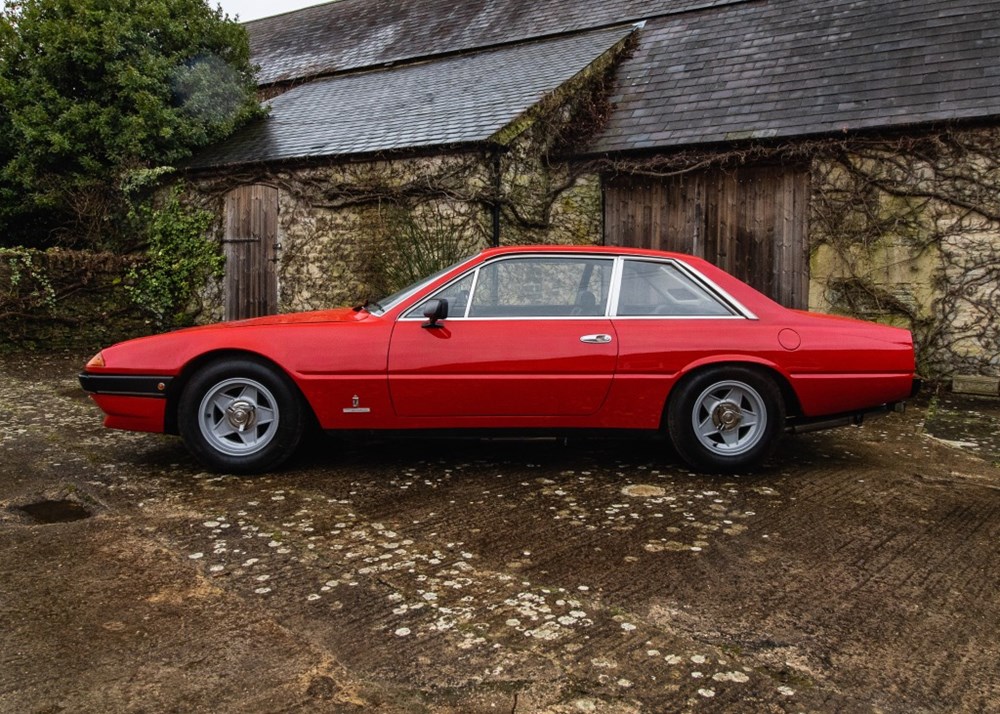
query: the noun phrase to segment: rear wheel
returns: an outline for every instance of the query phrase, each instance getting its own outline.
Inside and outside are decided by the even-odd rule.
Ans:
[[[732,471],[756,466],[773,451],[784,427],[785,411],[781,393],[773,379],[750,368],[734,366],[712,368],[685,380],[676,388],[669,401],[667,427],[671,439],[682,458],[696,468],[708,471]]]
[[[179,405],[179,431],[187,446],[198,459],[214,470],[233,473],[254,473],[274,468],[291,456],[302,437],[304,421],[302,404],[296,389],[287,377],[272,367],[250,359],[234,359],[212,363],[195,374],[182,393]]]

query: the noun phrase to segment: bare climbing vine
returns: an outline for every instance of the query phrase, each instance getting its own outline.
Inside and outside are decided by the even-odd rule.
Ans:
[[[944,130],[923,135],[831,145],[815,159],[810,233],[814,255],[822,249],[835,255],[836,271],[826,278],[826,297],[832,306],[844,312],[902,322],[913,331],[923,367],[932,375],[959,373],[1000,373],[1000,129]]]
[[[703,171],[759,164],[805,164],[811,167],[811,199],[809,209],[809,249],[813,265],[814,307],[906,326],[913,331],[922,369],[929,377],[958,373],[1000,374],[1000,127],[945,127],[917,134],[835,138],[731,147],[723,150],[694,149],[640,158],[599,158],[585,163],[585,170],[606,176],[629,175],[663,179]]]
[[[501,243],[593,243],[602,240],[601,177],[628,175],[662,178],[749,165],[780,164],[810,167],[809,248],[812,264],[812,307],[904,325],[914,332],[923,371],[930,377],[960,371],[1000,375],[1000,128],[942,127],[915,134],[853,136],[690,149],[644,156],[577,158],[610,117],[615,65],[632,50],[628,41],[602,63],[543,102],[496,137],[487,148],[448,154],[370,156],[356,162],[256,168],[200,181],[202,196],[217,203],[232,186],[263,182],[281,188],[281,303],[286,309],[317,308],[375,297],[496,241],[497,213]]]
[[[496,136],[484,147],[446,154],[410,155],[381,154],[350,162],[319,162],[289,166],[261,166],[201,179],[192,199],[221,211],[223,196],[235,186],[262,183],[277,187],[281,198],[279,217],[281,238],[279,300],[285,309],[318,308],[379,297],[492,244],[557,243],[593,243],[601,240],[601,203],[599,179],[584,167],[560,158],[601,124],[609,112],[614,54],[543,101]],[[628,50],[627,41],[618,53]]]

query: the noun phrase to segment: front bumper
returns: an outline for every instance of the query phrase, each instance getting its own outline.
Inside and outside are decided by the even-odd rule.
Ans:
[[[157,376],[100,374],[85,372],[79,375],[79,380],[82,388],[86,391],[95,394],[152,397],[166,398],[172,379],[171,377]]]
[[[109,428],[143,432],[164,433],[167,398],[172,378],[156,376],[114,375],[83,373],[78,376],[82,388],[91,393],[91,397],[105,414],[104,425]]]

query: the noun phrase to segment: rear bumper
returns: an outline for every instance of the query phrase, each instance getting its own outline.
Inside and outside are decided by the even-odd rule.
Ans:
[[[803,416],[827,418],[831,415],[841,415],[865,412],[873,408],[902,401],[910,397],[914,387],[914,375],[912,371],[894,373],[814,373],[790,375],[789,381],[797,397]]]
[[[798,417],[790,418],[786,424],[786,433],[795,434],[853,425],[861,425],[866,417],[882,415],[894,411],[902,412],[905,408],[905,400],[887,403],[864,409],[839,414],[814,417]],[[913,377],[909,398],[915,397],[923,387],[921,378]]]

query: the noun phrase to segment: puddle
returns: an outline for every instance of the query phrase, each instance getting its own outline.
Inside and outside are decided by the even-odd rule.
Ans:
[[[27,515],[35,524],[50,524],[71,522],[85,519],[94,515],[86,507],[76,501],[65,499],[61,500],[45,500],[17,507],[15,510]]]

